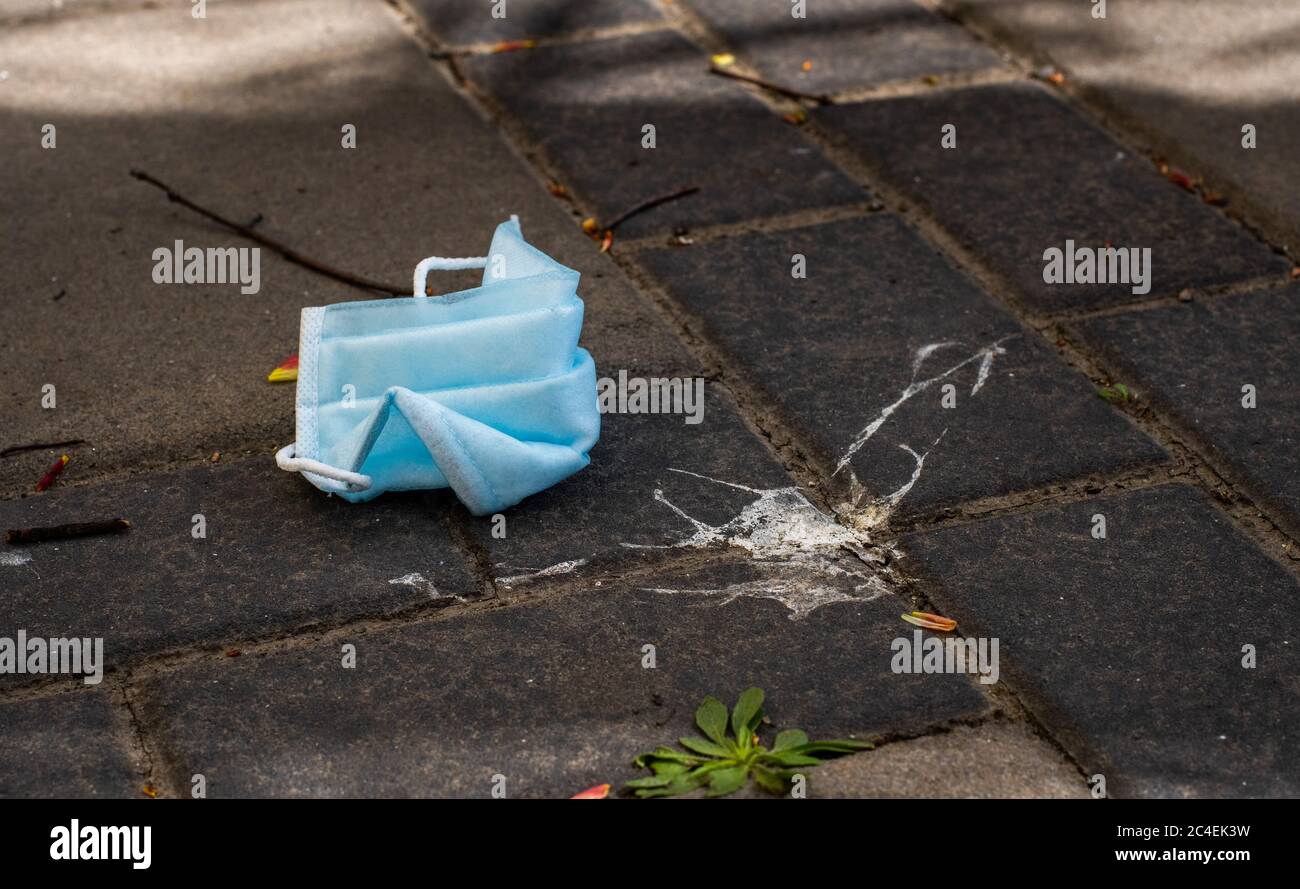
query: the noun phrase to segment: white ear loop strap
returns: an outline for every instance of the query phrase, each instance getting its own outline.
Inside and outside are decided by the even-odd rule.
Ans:
[[[323,478],[341,483],[340,491],[358,492],[369,489],[373,483],[370,476],[337,468],[312,459],[294,457],[296,442],[285,446],[276,453],[277,466],[283,470],[294,472],[306,472]]]
[[[444,257],[432,256],[421,260],[416,266],[413,277],[413,296],[417,298],[426,298],[426,283],[427,275],[430,270],[460,270],[486,267],[488,257]]]

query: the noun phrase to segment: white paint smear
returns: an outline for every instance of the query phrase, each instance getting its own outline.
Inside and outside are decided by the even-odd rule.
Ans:
[[[433,581],[426,579],[421,573],[411,573],[401,577],[390,579],[389,583],[395,585],[405,585],[417,589],[421,589],[434,599],[445,598],[455,598],[459,600],[463,598],[454,594],[440,592]]]
[[[801,619],[824,605],[847,601],[869,601],[887,592],[885,559],[868,551],[869,542],[815,507],[797,487],[762,490],[681,470],[668,470],[757,495],[757,499],[745,506],[735,517],[720,525],[710,525],[694,518],[668,500],[661,489],[654,492],[654,500],[665,505],[693,527],[691,536],[672,544],[658,546],[623,543],[625,547],[643,549],[701,548],[721,543],[747,549],[755,563],[754,568],[763,577],[718,588],[702,589],[645,588],[662,594],[690,594],[715,598],[724,605],[743,597],[773,599],[788,608],[792,620]]]
[[[578,568],[587,564],[587,559],[577,559],[561,562],[541,569],[521,568],[500,564],[497,567],[513,570],[520,570],[524,573],[498,579],[497,583],[507,587],[539,578],[571,573]]]
[[[943,349],[959,345],[953,341],[941,342],[924,345],[917,350],[913,362],[911,379],[896,400],[882,409],[858,434],[840,459],[835,470],[836,475],[848,466],[852,458],[902,405],[934,384],[947,378],[961,369],[977,361],[979,365],[978,377],[971,391],[972,396],[977,394],[983,387],[988,377],[994,357],[1006,353],[1001,344],[1012,337],[1008,335],[982,348],[938,374],[924,379],[918,379],[923,364],[934,354]]]
[[[864,502],[868,494],[851,467],[852,459],[902,406],[912,398],[964,368],[978,362],[976,379],[970,391],[971,396],[977,396],[989,379],[995,358],[1006,353],[1003,343],[1017,335],[1012,334],[981,347],[934,376],[919,378],[924,364],[938,352],[961,345],[954,341],[943,341],[922,345],[914,354],[911,369],[911,378],[897,399],[882,409],[857,435],[838,461],[833,475],[848,469],[850,501],[835,508],[857,528],[869,530],[885,523],[901,501],[912,489],[921,476],[925,460],[946,433],[946,428],[924,453],[918,453],[908,444],[897,445],[914,459],[914,468],[910,479],[893,493]]]
[[[0,551],[0,565],[14,567],[23,565],[31,561],[31,556],[27,551]]]

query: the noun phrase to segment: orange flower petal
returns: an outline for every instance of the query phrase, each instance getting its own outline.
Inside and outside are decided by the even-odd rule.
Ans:
[[[296,354],[287,359],[274,369],[267,377],[267,382],[277,382],[296,381],[298,377],[299,358]]]
[[[510,52],[525,49],[529,49],[534,48],[537,44],[536,39],[524,39],[520,40],[515,40],[505,41],[495,44],[491,49],[492,53]]]
[[[603,237],[601,245],[600,252],[604,253],[609,251],[613,241],[613,234],[612,230],[606,230]]]
[[[910,614],[904,614],[900,616],[904,621],[923,628],[944,632],[949,632],[955,629],[958,624],[955,620],[927,612],[914,611]]]
[[[574,795],[569,799],[603,799],[608,797],[611,788],[610,784],[606,783],[593,786]]]

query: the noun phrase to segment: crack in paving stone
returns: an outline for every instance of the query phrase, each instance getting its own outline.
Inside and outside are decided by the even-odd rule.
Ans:
[[[798,620],[826,605],[846,601],[870,601],[889,592],[892,573],[888,566],[893,549],[876,547],[853,530],[841,524],[811,503],[797,486],[763,490],[720,480],[681,469],[669,468],[674,472],[759,495],[735,516],[721,525],[711,525],[697,520],[668,500],[661,489],[655,489],[654,497],[695,527],[692,536],[672,544],[650,545],[622,542],[623,547],[638,549],[705,548],[719,543],[747,549],[763,577],[712,589],[642,588],[647,591],[666,594],[691,594],[720,597],[722,606],[742,597],[766,598],[778,601],[790,611],[789,619]],[[843,567],[839,560],[845,550],[857,558],[849,568]]]
[[[872,499],[865,507],[860,504],[869,495],[852,469],[851,461],[898,409],[914,397],[960,370],[978,361],[977,378],[970,391],[971,396],[978,395],[989,378],[995,357],[1007,353],[1002,343],[1019,335],[1011,334],[986,345],[940,373],[924,379],[917,379],[924,364],[932,356],[942,350],[961,345],[958,341],[943,341],[922,345],[914,354],[910,380],[897,399],[883,408],[858,434],[836,464],[832,477],[847,469],[850,489],[850,502],[836,506],[836,512],[864,530],[877,527],[887,521],[897,506],[920,478],[925,460],[946,434],[946,428],[924,453],[919,454],[908,444],[897,445],[914,459],[915,465],[911,478],[902,486],[887,496]]]
[[[511,570],[523,571],[524,573],[501,578],[495,582],[506,587],[530,581],[534,579],[570,573],[587,564],[587,559],[575,559],[565,561],[540,569],[526,568],[508,565],[504,563],[497,563],[495,567]]]

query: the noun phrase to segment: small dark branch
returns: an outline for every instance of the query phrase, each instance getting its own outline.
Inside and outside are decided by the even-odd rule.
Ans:
[[[109,520],[66,524],[60,525],[6,530],[5,539],[8,544],[24,544],[94,535],[125,532],[131,528],[130,522],[123,517]]]
[[[0,458],[6,457],[20,453],[39,450],[58,449],[84,444],[84,440],[77,439],[65,441],[45,443],[36,443],[13,446],[0,450]]]
[[[666,203],[694,194],[700,190],[698,186],[691,186],[641,202],[618,216],[604,228],[612,232],[617,226],[636,215]]]
[[[346,284],[394,296],[408,296],[406,288],[372,280],[343,271],[306,255],[270,237],[254,231],[252,227],[232,221],[184,197],[156,178],[144,171],[131,169],[130,176],[157,187],[165,193],[169,201],[177,203],[221,225],[254,242],[273,250],[291,262]]]
[[[726,69],[711,66],[708,70],[712,74],[749,83],[793,99],[810,101],[820,105],[830,105],[834,102],[829,95],[809,93],[776,84],[761,78]]]

